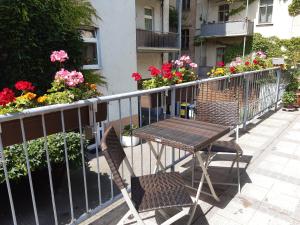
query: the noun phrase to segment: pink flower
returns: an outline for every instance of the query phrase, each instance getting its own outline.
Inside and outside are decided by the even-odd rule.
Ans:
[[[176,60],[175,63],[178,67],[183,67],[183,62],[179,60]]]
[[[50,57],[51,62],[56,62],[54,61],[62,62],[67,61],[65,60],[69,59],[68,54],[63,50],[59,50],[61,51],[53,51]]]
[[[141,74],[137,73],[137,72],[133,73],[132,73],[131,77],[134,78],[135,81],[138,81],[142,79],[142,78]]]
[[[217,66],[220,67],[224,67],[225,66],[224,62],[220,61],[221,62],[217,62]]]
[[[154,77],[159,75],[161,72],[159,69],[153,66],[149,66],[149,69],[148,69],[150,72],[152,77],[153,76]]]
[[[264,59],[266,58],[266,54],[262,51],[258,51],[256,54],[259,58]]]
[[[190,63],[189,65],[193,68],[197,68],[199,66],[195,63]]]
[[[63,81],[66,85],[70,87],[74,87],[84,82],[84,78],[82,73],[80,72],[75,71],[69,72],[68,70],[62,69],[61,70],[57,72],[55,76],[55,80],[58,82]]]
[[[182,63],[188,63],[186,64],[192,63],[192,61],[189,56],[183,55],[182,57],[181,55],[180,61],[184,62]]]

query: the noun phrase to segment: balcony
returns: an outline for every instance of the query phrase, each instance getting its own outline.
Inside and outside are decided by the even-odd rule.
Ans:
[[[178,35],[177,33],[165,33],[153,31],[150,31],[139,29],[136,30],[137,46],[137,50],[140,52],[175,52],[179,50]]]
[[[249,36],[253,35],[253,33],[254,23],[250,21],[227,21],[229,22],[215,23],[206,23],[201,25],[201,29],[198,33],[199,36],[205,38],[222,37],[226,37],[245,36]]]
[[[29,128],[29,122],[36,119],[41,122],[35,128],[41,138],[44,132],[52,131],[56,122],[63,125],[58,127],[63,134],[72,130],[80,134],[78,145],[68,145],[66,140],[61,146],[67,163],[73,148],[83,162],[75,167],[71,167],[66,163],[61,168],[56,166],[47,155],[49,143],[43,137],[41,144],[42,157],[46,163],[43,170],[39,171],[29,168],[30,174],[16,181],[9,177],[19,165],[12,164],[5,160],[0,162],[0,200],[0,224],[10,225],[25,224],[41,224],[45,225],[62,224],[101,224],[114,225],[125,214],[126,204],[115,210],[111,209],[120,203],[120,194],[113,182],[109,168],[100,149],[91,152],[83,146],[86,136],[82,136],[83,125],[89,122],[84,116],[94,115],[94,136],[100,137],[100,123],[96,121],[96,111],[101,112],[100,108],[94,107],[96,102],[107,103],[106,113],[102,112],[101,126],[107,127],[112,123],[121,135],[121,127],[128,123],[143,126],[169,117],[173,115],[193,119],[195,115],[193,109],[186,104],[181,108],[183,102],[193,105],[195,100],[199,98],[211,101],[239,101],[240,125],[247,125],[247,132],[241,135],[239,143],[244,152],[240,162],[242,170],[241,179],[243,188],[240,195],[236,195],[236,187],[216,185],[216,191],[221,201],[217,202],[202,193],[194,224],[251,224],[263,224],[256,221],[280,221],[299,221],[299,182],[300,116],[299,112],[272,112],[271,108],[277,104],[282,95],[285,83],[277,72],[278,68],[233,75],[230,79],[223,77],[199,80],[174,86],[101,97],[72,104],[51,106],[22,113],[0,116],[0,154],[5,146],[6,153],[1,156],[23,154],[21,165],[25,163],[29,166],[34,162],[36,154],[28,154],[28,140],[32,138],[34,130]],[[141,141],[137,146],[126,147],[125,152],[137,176],[151,174],[156,165],[155,157],[147,144]],[[191,181],[191,167],[193,159],[189,153],[181,149],[167,147],[161,161],[166,168],[180,171],[185,179],[187,186]],[[232,160],[229,155],[220,153],[215,156],[211,162],[210,173],[213,181],[231,182],[232,178],[229,168]],[[149,107],[147,113],[141,110],[142,96],[152,97],[157,106]],[[20,152],[14,152],[14,148],[9,148],[8,139],[23,144]],[[120,173],[126,182],[130,181],[130,172],[122,167]],[[99,147],[98,139],[91,138],[89,143]],[[15,122],[23,124],[23,129],[14,129]],[[148,218],[154,222],[161,218],[155,215]],[[200,170],[196,169],[196,180],[201,176]],[[109,211],[107,215],[93,223],[94,220]],[[184,217],[178,224],[188,224]],[[234,137],[230,135],[223,138],[231,141]],[[11,135],[7,135],[8,129],[16,131]],[[51,113],[52,123],[46,121]],[[158,143],[153,146],[158,151],[160,147]],[[167,96],[173,96],[168,104]],[[196,194],[191,190],[192,198]]]

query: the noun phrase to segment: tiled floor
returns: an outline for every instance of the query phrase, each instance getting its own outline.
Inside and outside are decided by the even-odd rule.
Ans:
[[[236,187],[223,187],[215,186],[222,202],[216,202],[210,197],[202,193],[200,206],[194,221],[193,225],[293,225],[300,224],[300,112],[287,112],[279,111],[262,120],[257,120],[253,127],[241,136],[239,143],[243,149],[245,157],[242,166],[246,166],[250,162],[247,168],[243,173],[242,177],[243,185],[241,194],[237,194]],[[126,205],[122,204],[121,206],[105,215],[97,221],[92,225],[115,225],[122,216],[128,210]],[[228,162],[222,165],[218,160],[211,163],[212,169],[209,170],[213,180],[218,179],[228,173],[224,168],[228,166]],[[189,162],[185,162],[179,169],[183,174],[188,183],[190,180]],[[158,216],[145,221],[152,224],[162,219]],[[186,224],[188,218],[186,216],[175,224]],[[228,158],[228,156],[224,155],[216,159],[223,159]]]

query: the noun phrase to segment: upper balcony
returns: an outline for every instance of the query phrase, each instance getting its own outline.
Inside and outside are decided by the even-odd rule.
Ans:
[[[253,35],[253,33],[254,23],[250,21],[226,21],[228,22],[214,23],[215,22],[209,23],[211,22],[207,23],[201,25],[201,30],[197,34],[201,37],[207,38],[220,37],[227,37],[246,36],[244,35],[249,36]]]
[[[136,31],[137,45],[137,51],[140,52],[174,52],[179,51],[179,47],[178,34],[169,32],[168,33],[164,32],[162,32],[150,31],[141,29],[137,29]]]

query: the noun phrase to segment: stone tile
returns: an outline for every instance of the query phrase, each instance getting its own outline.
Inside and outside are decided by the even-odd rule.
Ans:
[[[289,158],[283,156],[273,155],[275,154],[270,154],[266,156],[264,160],[274,163],[278,164],[279,165],[284,165],[282,166],[286,165],[289,160]]]
[[[263,212],[257,211],[254,215],[253,217],[248,224],[249,225],[284,225],[293,225],[293,224],[285,220],[274,217],[274,214],[272,215]]]
[[[251,134],[246,134],[245,137],[241,138],[240,137],[239,143],[244,145],[256,148],[261,148],[265,145],[270,141],[270,139],[269,137],[265,137]]]
[[[265,136],[273,136],[281,130],[281,127],[276,127],[262,126],[258,126],[251,130],[251,133],[257,135],[257,134]]]
[[[290,128],[297,130],[299,130],[300,132],[300,122],[298,122],[294,123],[294,125]]]
[[[264,203],[270,204],[271,206],[269,207],[275,207],[279,210],[283,212],[287,212],[291,213],[295,212],[296,209],[299,202],[299,199],[297,199],[294,197],[289,196],[277,191],[271,190],[267,195],[264,201]]]
[[[242,224],[247,224],[253,216],[255,212],[256,211],[254,205],[249,201],[244,200],[246,199],[240,198],[239,197],[234,199],[225,207],[226,208],[217,211],[217,214],[222,216],[226,218]]]
[[[263,161],[259,163],[256,169],[258,170],[261,169],[267,170],[272,172],[276,172],[279,173],[283,171],[284,167],[283,165],[279,165],[279,164],[273,162]]]
[[[289,130],[284,136],[284,138],[285,138],[292,141],[300,142],[300,131]]]
[[[258,186],[259,186],[269,189],[272,187],[277,180],[278,179],[275,179],[271,177],[263,175],[257,173],[253,173],[249,175],[252,182],[254,184]]]
[[[288,182],[282,181],[280,180],[275,183],[271,190],[272,191],[279,193],[281,193],[295,198],[300,199],[300,186],[298,185],[293,184]]]
[[[288,154],[293,154],[297,148],[298,147],[297,143],[286,141],[279,141],[272,149],[273,151],[280,152]]]
[[[255,184],[251,184],[247,183],[243,188],[241,194],[247,198],[250,198],[258,201],[262,201],[268,193],[269,189],[264,188],[256,185]]]

